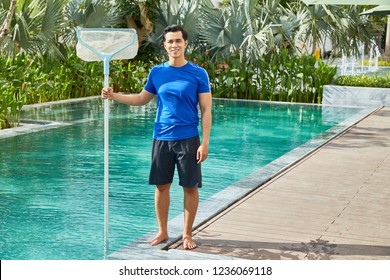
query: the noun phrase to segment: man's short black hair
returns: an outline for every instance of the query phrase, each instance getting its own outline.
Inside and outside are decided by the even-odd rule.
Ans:
[[[181,26],[177,25],[171,25],[167,27],[166,27],[163,32],[163,42],[165,42],[166,38],[166,34],[170,32],[177,32],[181,31],[182,32],[182,36],[185,42],[188,38],[188,34]]]

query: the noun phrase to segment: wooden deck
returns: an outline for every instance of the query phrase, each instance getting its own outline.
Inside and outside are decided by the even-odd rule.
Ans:
[[[390,107],[385,107],[363,120],[343,135],[335,139],[279,176],[200,227],[193,233],[199,247],[192,252],[211,255],[248,259],[360,259],[390,259]],[[181,250],[180,243],[174,243],[169,251]]]

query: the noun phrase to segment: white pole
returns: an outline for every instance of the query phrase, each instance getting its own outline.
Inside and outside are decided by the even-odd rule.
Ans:
[[[111,53],[107,53],[103,52],[93,44],[97,38],[93,37],[87,37],[87,42],[84,42],[81,37],[81,30],[87,31],[87,28],[79,28],[77,31],[77,35],[80,45],[80,49],[78,43],[77,51],[77,55],[81,58],[87,61],[91,61],[95,60],[95,57],[91,57],[90,54],[86,54],[85,51],[97,54],[103,62],[104,68],[104,80],[103,87],[106,88],[109,86],[109,64],[114,55],[122,51],[131,46],[134,46],[130,50],[126,50],[126,58],[132,58],[136,55],[138,47],[138,43],[135,29],[123,29],[103,28],[101,31],[110,33],[116,30],[123,31],[123,34],[127,36],[128,42],[125,42],[123,38],[117,42],[127,43],[122,46]],[[109,100],[105,98],[104,103],[104,259],[108,259],[109,247],[109,110],[110,112],[109,104]],[[97,32],[93,28],[91,32]],[[84,52],[80,51],[84,47]],[[129,38],[129,32],[131,33]],[[117,47],[119,46],[115,45],[113,46]]]
[[[108,235],[109,227],[109,109],[110,111],[109,104],[109,100],[105,98],[104,103],[104,258],[106,259],[108,255],[109,247],[109,239]],[[109,58],[103,59],[105,71],[104,78],[104,88],[107,88],[109,85],[108,78],[109,74]]]
[[[364,43],[362,43],[361,46],[361,73],[365,72],[364,71]]]

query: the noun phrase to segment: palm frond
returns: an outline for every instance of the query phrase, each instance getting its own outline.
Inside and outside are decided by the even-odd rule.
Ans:
[[[210,47],[223,52],[234,52],[238,51],[244,39],[244,35],[247,31],[247,23],[244,5],[236,1],[232,1],[227,9],[217,9],[208,4],[202,6],[202,10],[201,17],[203,22],[208,24],[202,24],[202,37]]]

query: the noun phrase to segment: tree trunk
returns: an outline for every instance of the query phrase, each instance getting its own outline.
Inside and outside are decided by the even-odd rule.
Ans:
[[[127,17],[127,26],[131,28],[133,28],[137,31],[138,39],[139,46],[140,46],[142,42],[146,39],[153,30],[153,22],[148,18],[147,13],[148,13],[147,6],[144,4],[139,4],[140,10],[140,20],[142,24],[142,27],[138,27],[133,18],[129,17]]]
[[[11,0],[10,7],[4,22],[1,27],[0,34],[0,44],[1,44],[9,33],[11,26],[12,19],[13,17],[17,2],[17,0]]]
[[[384,55],[386,59],[390,59],[390,16],[388,16],[387,21],[387,25],[386,38],[385,53]]]

